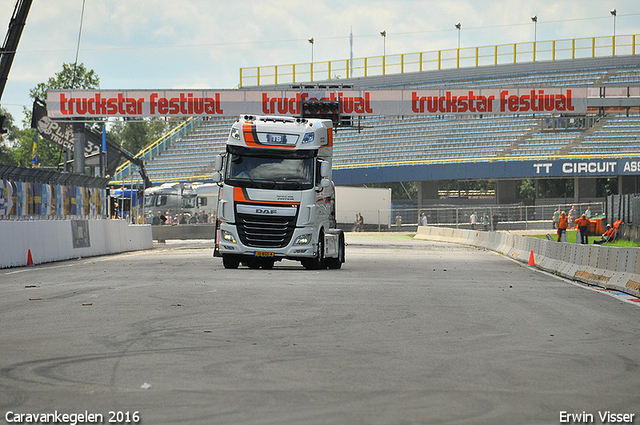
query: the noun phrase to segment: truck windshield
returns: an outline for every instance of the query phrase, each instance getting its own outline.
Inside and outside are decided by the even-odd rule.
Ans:
[[[182,202],[182,208],[185,209],[194,209],[196,206],[196,199],[195,195],[190,197],[183,197]]]
[[[313,158],[280,158],[251,156],[229,153],[226,180],[230,184],[245,187],[291,189],[308,189],[313,187]]]

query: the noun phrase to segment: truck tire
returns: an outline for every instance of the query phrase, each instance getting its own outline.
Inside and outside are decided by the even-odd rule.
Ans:
[[[273,269],[275,261],[276,260],[270,259],[262,259],[259,263],[261,268],[268,270]]]
[[[308,259],[302,260],[302,265],[308,270],[313,270],[324,269],[328,266],[324,257],[324,233],[322,230],[319,235],[318,246],[318,250],[317,257]]]
[[[337,258],[326,258],[327,265],[329,269],[340,269],[342,265],[345,261],[345,242],[344,233],[341,231],[339,231],[338,254]]]
[[[237,269],[239,266],[240,262],[240,258],[236,256],[232,255],[224,255],[222,256],[223,264],[224,268],[229,269]]]
[[[251,259],[241,261],[241,264],[251,269],[258,269],[260,268],[260,264],[257,258],[249,258]]]

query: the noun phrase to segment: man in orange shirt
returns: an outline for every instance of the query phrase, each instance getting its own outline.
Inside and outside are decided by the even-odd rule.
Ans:
[[[568,225],[568,219],[565,212],[563,211],[560,215],[557,234],[558,234],[558,242],[562,242],[563,236],[566,232]]]
[[[584,244],[588,244],[588,234],[590,221],[587,217],[585,213],[582,216],[575,221],[576,225],[577,225],[580,232],[581,238],[581,243]]]
[[[607,224],[607,229],[605,233],[602,236],[601,240],[594,240],[593,244],[601,244],[612,241],[614,239],[615,235],[615,229],[612,228],[610,224]]]

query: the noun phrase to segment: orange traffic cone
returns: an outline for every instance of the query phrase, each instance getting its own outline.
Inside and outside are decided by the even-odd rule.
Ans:
[[[28,251],[27,266],[34,266],[34,264],[32,256],[30,249]]]
[[[528,266],[532,266],[535,267],[535,263],[533,250],[531,250],[530,257],[529,256]]]

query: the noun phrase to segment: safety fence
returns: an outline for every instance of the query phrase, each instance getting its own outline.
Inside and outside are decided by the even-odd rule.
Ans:
[[[450,206],[452,205],[431,205],[420,207],[410,204],[394,203],[390,214],[385,210],[347,210],[343,209],[344,214],[355,219],[355,214],[360,213],[364,217],[365,230],[370,231],[403,230],[415,230],[416,226],[422,225],[421,219],[424,212],[427,224],[447,227],[464,228],[471,228],[483,230],[499,230],[503,229],[516,230],[543,229],[549,231],[553,229],[553,217],[555,210],[567,213],[574,210],[573,219],[586,212],[592,218],[605,218],[605,204],[601,202],[577,203],[567,203],[559,202],[542,205],[525,205],[513,204],[507,205],[485,204]],[[391,223],[380,219],[385,217],[391,217]],[[476,218],[474,224],[471,217],[475,213]]]
[[[584,245],[552,241],[502,232],[485,232],[428,226],[419,228],[416,238],[449,242],[480,247],[499,252],[504,255],[566,278],[592,285],[623,292],[640,297],[640,248],[624,248],[595,245]]]
[[[104,218],[108,217],[106,187],[108,179],[68,173],[60,173],[49,170],[34,168],[26,168],[7,165],[0,165],[0,220],[42,220],[75,218],[94,219]]]
[[[239,87],[320,81],[426,71],[501,64],[585,58],[605,57],[620,55],[636,55],[640,38],[636,35],[619,35],[543,41],[536,41],[477,47],[471,47],[348,59],[317,62],[250,67],[240,68]]]
[[[606,208],[607,215],[612,218],[612,222],[616,220],[620,220],[628,224],[633,224],[640,225],[640,194],[611,195],[607,197]]]

